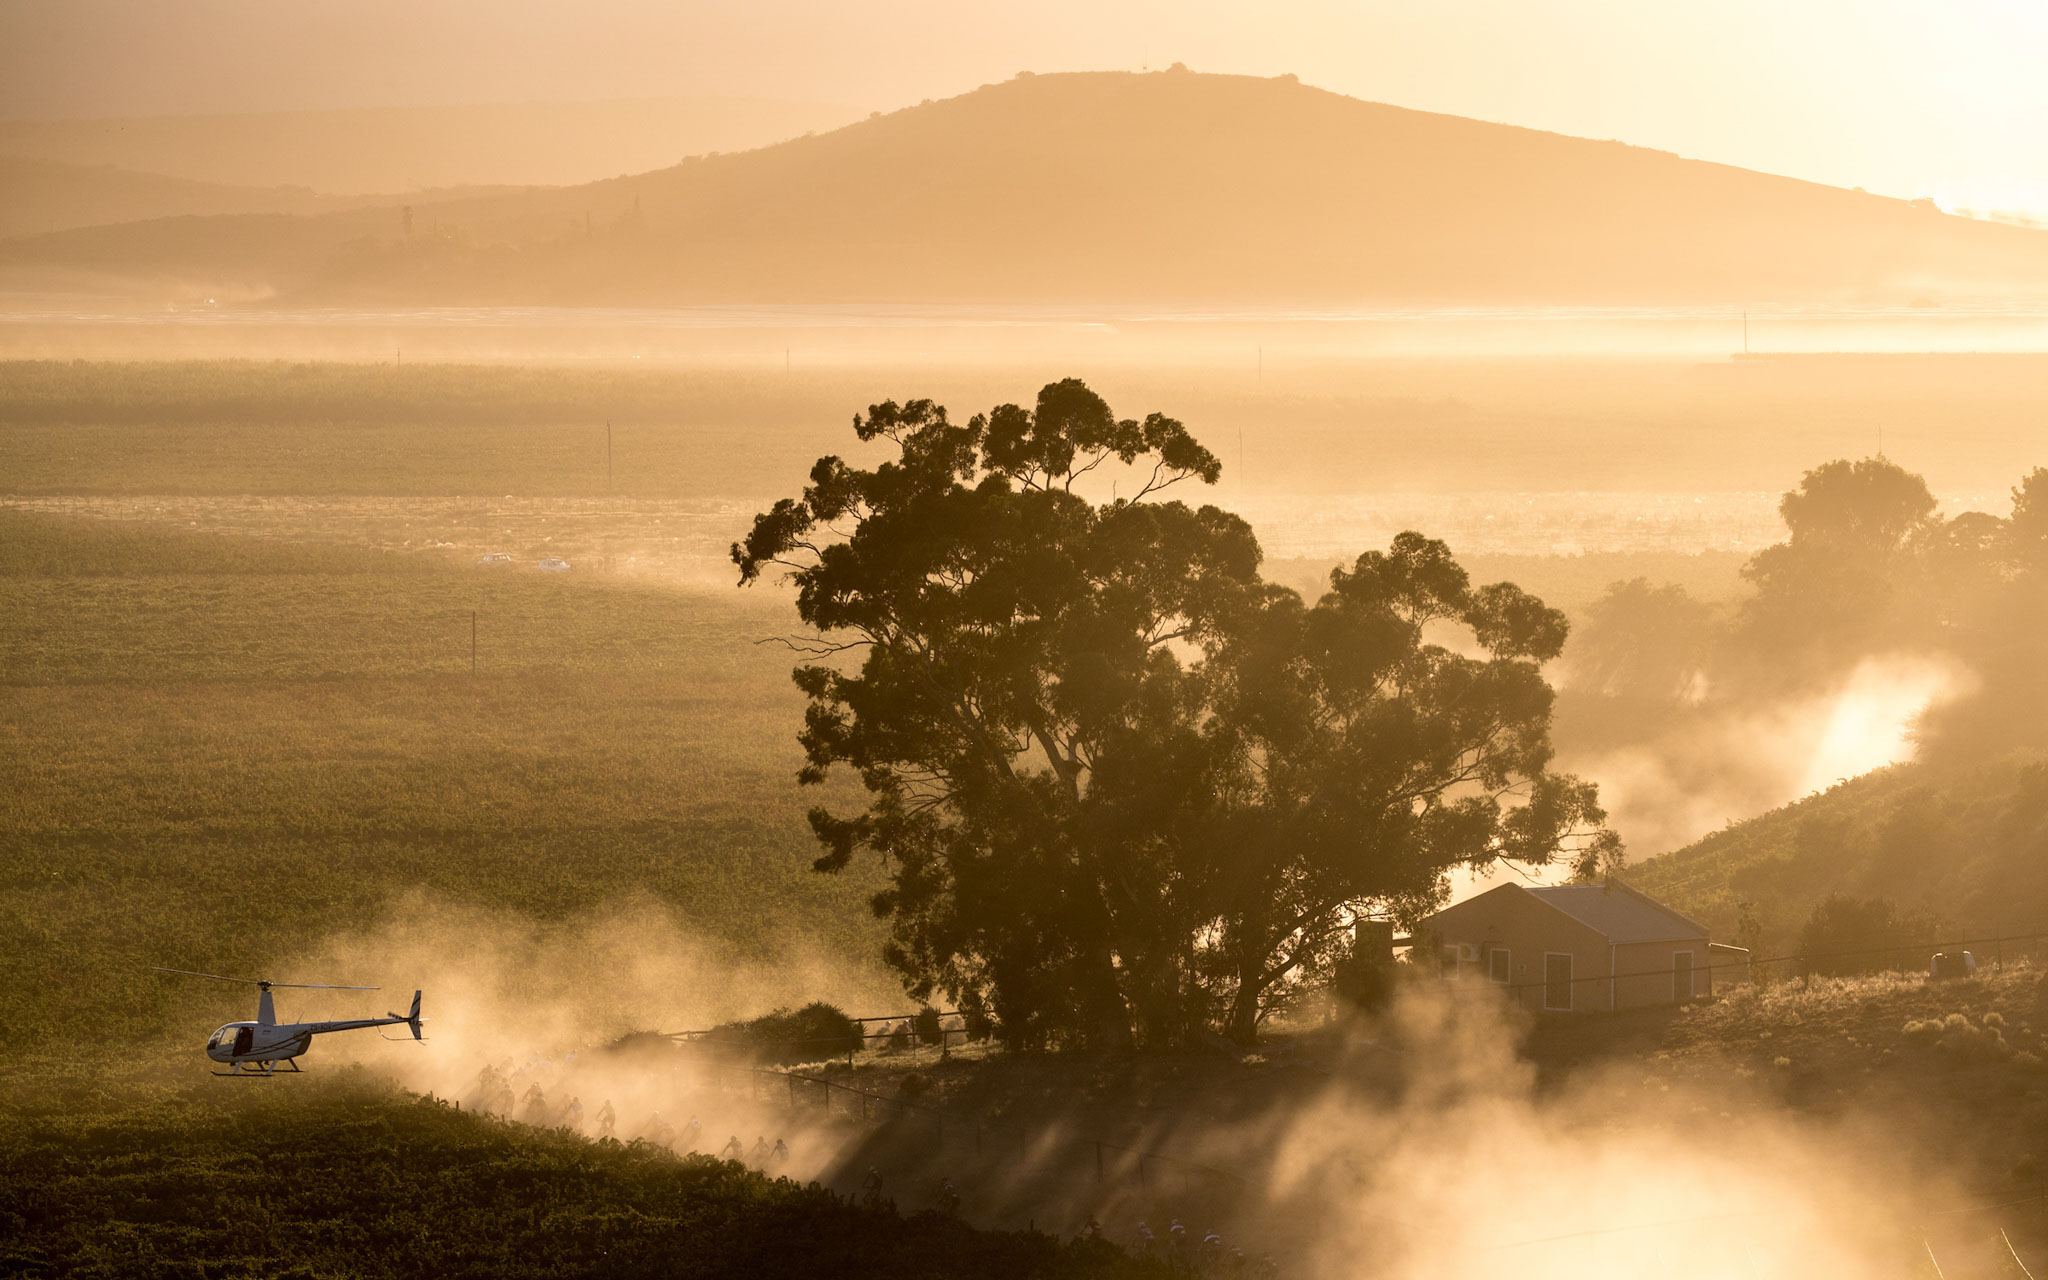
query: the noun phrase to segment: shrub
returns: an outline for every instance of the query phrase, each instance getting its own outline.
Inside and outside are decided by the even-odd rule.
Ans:
[[[929,1091],[930,1082],[923,1074],[911,1072],[905,1075],[899,1084],[898,1091],[899,1096],[906,1099],[913,1099],[923,1096]]]
[[[939,1013],[933,1006],[925,1005],[916,1015],[914,1027],[916,1038],[924,1045],[939,1045],[943,1037],[943,1029]]]
[[[815,1001],[796,1010],[780,1009],[750,1021],[726,1024],[716,1029],[713,1038],[716,1043],[740,1046],[757,1061],[785,1064],[820,1060],[842,1056],[862,1047],[861,1028],[837,1007]]]
[[[2005,1019],[1996,1011],[1984,1013],[1982,1023],[1985,1027],[2001,1029],[2006,1025]]]
[[[1798,947],[1803,972],[1810,976],[1842,976],[1923,967],[1927,958],[1919,951],[1937,932],[1937,922],[1925,912],[1901,912],[1887,898],[1861,899],[1833,893],[1817,905],[1800,932]]]
[[[969,997],[961,1000],[960,1005],[963,1017],[965,1039],[971,1043],[980,1043],[989,1039],[994,1033],[994,1022],[978,992],[972,992]]]

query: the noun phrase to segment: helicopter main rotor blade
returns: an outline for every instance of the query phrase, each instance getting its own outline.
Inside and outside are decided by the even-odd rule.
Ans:
[[[331,984],[303,984],[225,976],[156,966],[150,966],[153,971],[270,987],[300,989],[321,989],[363,991],[374,991],[382,988],[373,986],[354,986]]]
[[[272,982],[268,984],[273,987],[300,989],[320,989],[362,991],[373,991],[382,990],[379,986],[355,986],[328,984],[304,984],[280,982]]]
[[[150,966],[151,971],[201,977],[216,980],[236,982],[254,985],[262,985],[261,980],[257,980],[219,975],[154,966]]]

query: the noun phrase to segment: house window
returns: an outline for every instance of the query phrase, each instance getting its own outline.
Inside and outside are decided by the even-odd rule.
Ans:
[[[1489,978],[1494,984],[1507,985],[1511,983],[1511,952],[1506,949],[1494,949],[1489,954]]]
[[[1570,1011],[1573,1006],[1573,984],[1572,979],[1573,957],[1568,953],[1546,953],[1544,964],[1544,1009],[1549,1010]]]

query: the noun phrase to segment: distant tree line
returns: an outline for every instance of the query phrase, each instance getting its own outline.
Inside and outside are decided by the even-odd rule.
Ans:
[[[1564,647],[1564,616],[1508,582],[1475,587],[1443,543],[1409,532],[1336,572],[1315,603],[1261,578],[1258,540],[1239,516],[1167,496],[1186,482],[1215,483],[1221,463],[1173,418],[1121,419],[1079,380],[1048,384],[1030,408],[1007,403],[959,424],[931,400],[880,403],[854,419],[855,435],[888,455],[872,469],[822,457],[800,496],[777,502],[732,550],[743,584],[778,569],[794,580],[809,660],[794,675],[810,701],[801,735],[806,785],[850,768],[868,793],[860,812],[811,811],[825,873],[875,855],[889,872],[873,908],[893,924],[886,956],[919,999],[941,989],[972,1014],[991,1013],[1008,1043],[1173,1044],[1213,1030],[1249,1042],[1264,1018],[1330,973],[1359,914],[1416,918],[1444,901],[1451,869],[1568,860],[1577,874],[1595,876],[1622,856],[1591,784],[1550,769],[1552,692],[1540,669]],[[1089,498],[1113,473],[1119,496]]]
[[[1613,723],[1637,735],[1688,706],[1762,700],[1837,679],[1863,660],[1883,653],[1952,657],[1975,674],[1976,689],[1937,708],[1922,726],[1922,740],[1961,753],[2048,744],[2048,468],[2035,468],[2014,487],[2009,517],[1974,511],[1944,518],[1923,478],[1881,457],[1831,461],[1808,472],[1779,505],[1789,536],[1753,556],[1742,573],[1755,590],[1733,613],[1722,613],[1678,587],[1639,579],[1615,584],[1593,607],[1565,662],[1570,687],[1611,701]]]
[[[1779,504],[1788,537],[1751,557],[1743,572],[1753,591],[1735,607],[1709,605],[1680,588],[1639,579],[1615,584],[1592,606],[1563,661],[1562,725],[1575,749],[1610,752],[1639,747],[1658,753],[1660,767],[1687,781],[1712,783],[1714,769],[1731,767],[1697,745],[1753,736],[1756,759],[1773,760],[1772,709],[1843,688],[1861,664],[1879,658],[1925,658],[1958,673],[1954,685],[1920,714],[1913,730],[1920,761],[1937,771],[1844,792],[1828,805],[1750,838],[1763,854],[1729,871],[1721,907],[1740,903],[1747,937],[1800,950],[1859,950],[1863,957],[1821,962],[1817,972],[1927,963],[1886,949],[1925,942],[1939,932],[1923,903],[1984,929],[2039,927],[2048,899],[2048,770],[2027,760],[2048,746],[2048,469],[2035,468],[2012,487],[2010,514],[1970,511],[1945,518],[1923,478],[1882,457],[1832,461],[1808,471]],[[1792,903],[1812,915],[1765,924],[1755,912]],[[1692,893],[1711,897],[1716,886],[1695,882]]]

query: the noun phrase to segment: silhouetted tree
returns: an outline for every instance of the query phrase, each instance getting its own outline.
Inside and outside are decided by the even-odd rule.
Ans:
[[[1614,583],[1586,609],[1586,617],[1564,658],[1571,687],[1651,710],[1685,700],[1700,691],[1715,635],[1713,609],[1676,584],[1654,584],[1644,577]]]
[[[811,701],[801,736],[809,785],[840,764],[858,771],[870,801],[857,816],[811,811],[823,872],[841,869],[861,849],[883,856],[892,881],[873,903],[893,924],[887,955],[914,992],[987,993],[1003,1035],[1016,1045],[1075,1030],[1104,1045],[1175,1040],[1206,1019],[1247,1037],[1273,993],[1318,966],[1350,911],[1368,902],[1419,908],[1440,899],[1445,869],[1507,858],[1542,863],[1569,846],[1590,865],[1619,856],[1589,785],[1547,773],[1550,694],[1537,669],[1564,641],[1563,617],[1506,583],[1474,589],[1442,544],[1404,533],[1390,553],[1362,556],[1315,608],[1258,578],[1259,545],[1238,516],[1160,497],[1185,480],[1215,481],[1220,464],[1173,419],[1120,420],[1080,381],[1047,385],[1031,410],[1007,404],[959,425],[929,400],[876,405],[853,423],[862,441],[887,440],[896,456],[867,471],[824,457],[800,498],[779,501],[732,550],[743,583],[778,565],[794,579],[813,654],[859,656],[858,668],[811,663],[794,674]],[[1075,490],[1087,475],[1113,463],[1136,471],[1131,496],[1096,505]],[[1426,628],[1461,628],[1478,657],[1450,652]]]
[[[2012,490],[2013,510],[2009,523],[2010,553],[2016,567],[2027,572],[2048,576],[2048,468],[2036,467]]]
[[[1783,495],[1779,509],[1790,533],[1788,540],[1762,550],[1744,567],[1743,574],[1758,590],[1745,613],[1755,646],[1771,654],[1781,671],[1798,655],[1821,660],[1860,655],[1885,622],[1894,600],[1895,577],[1906,541],[1926,524],[1937,505],[1922,478],[1881,457],[1856,461],[1836,460],[1806,473],[1799,487]]]

